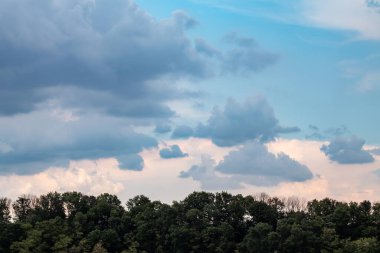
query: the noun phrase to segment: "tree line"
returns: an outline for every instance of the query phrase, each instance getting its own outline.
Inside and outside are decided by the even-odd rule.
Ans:
[[[87,252],[91,253],[116,252],[144,252],[148,253],[173,252],[183,253],[194,252],[205,253],[209,252],[302,253],[380,253],[380,203],[372,203],[368,201],[346,203],[327,198],[308,202],[295,198],[282,199],[264,194],[253,196],[234,195],[226,193],[193,192],[181,201],[174,201],[171,205],[151,200],[145,196],[139,195],[122,204],[116,195],[105,193],[95,197],[76,192],[57,193],[53,192],[38,197],[25,195],[12,202],[9,198],[0,198],[0,252],[33,252],[37,253],[52,252]]]

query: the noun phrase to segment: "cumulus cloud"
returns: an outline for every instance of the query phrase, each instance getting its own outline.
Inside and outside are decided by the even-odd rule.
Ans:
[[[364,143],[365,145],[365,140],[354,136],[348,137],[350,138],[344,137],[338,137],[330,141],[329,145],[323,145],[320,150],[325,153],[325,155],[329,157],[330,160],[343,164],[369,163],[373,162],[374,160],[373,156],[371,155],[369,151],[363,149]]]
[[[139,154],[143,149],[156,146],[157,142],[153,138],[135,131],[135,127],[157,126],[156,133],[168,133],[171,129],[167,126],[157,127],[164,122],[169,122],[177,113],[168,106],[169,101],[198,96],[197,91],[189,91],[179,85],[178,80],[188,79],[195,80],[206,77],[215,72],[216,66],[209,66],[210,61],[222,61],[207,53],[207,42],[193,42],[186,34],[187,30],[197,25],[198,21],[181,11],[174,11],[170,17],[158,20],[139,8],[132,0],[95,0],[43,1],[33,2],[28,0],[12,1],[0,1],[0,169],[2,173],[34,173],[43,169],[50,165],[64,165],[70,160],[114,157],[118,159],[122,168],[141,170],[145,164]],[[173,133],[174,138],[185,138],[193,135],[193,129],[179,126]]]
[[[151,82],[165,76],[178,77],[183,76],[201,77],[206,74],[206,66],[183,31],[195,25],[196,21],[180,11],[174,12],[171,18],[158,21],[140,9],[131,1],[107,1],[103,0],[89,1],[85,0],[37,2],[23,0],[18,2],[10,1],[0,1],[0,19],[1,55],[0,66],[4,71],[0,71],[0,114],[7,115],[33,110],[38,103],[50,98],[66,99],[57,92],[43,92],[58,87],[65,87],[67,93],[75,97],[76,92],[70,89],[79,89],[81,94],[79,103],[95,103],[93,96],[100,96],[97,92],[108,95],[101,104],[105,112],[117,115],[131,115],[134,111],[159,108],[154,113],[168,115],[168,110],[161,102],[171,94],[177,97],[181,92],[166,82],[156,89],[152,86]],[[78,99],[73,99],[69,102],[77,104]],[[114,99],[117,103],[105,103]]]
[[[216,185],[224,185],[225,188],[241,188],[243,183],[260,186],[271,186],[276,185],[282,182],[303,182],[313,178],[313,174],[308,167],[300,163],[283,153],[277,155],[269,152],[266,146],[258,142],[250,142],[235,151],[231,151],[223,160],[216,165],[209,160],[202,161],[201,165],[194,165],[188,170],[181,173],[180,178],[190,177],[197,181],[200,181],[203,189],[217,189]],[[226,184],[227,180],[231,184]]]
[[[237,189],[242,187],[239,181],[232,177],[228,176],[222,176],[217,173],[214,168],[215,164],[214,160],[207,156],[203,156],[201,161],[199,165],[194,165],[186,171],[181,171],[179,178],[190,178],[201,183],[200,187],[204,190],[218,190],[233,189]]]
[[[244,103],[240,103],[233,99],[229,99],[223,110],[216,108],[212,111],[211,115],[206,124],[199,124],[196,129],[194,136],[206,138],[211,138],[214,143],[219,146],[231,146],[243,143],[247,141],[255,140],[266,141],[272,140],[279,134],[299,131],[299,128],[295,127],[284,127],[280,126],[272,108],[268,103],[266,99],[260,96],[256,96],[247,99]]]
[[[11,115],[35,110],[39,103],[51,99],[58,101],[66,106],[96,109],[108,114],[132,117],[169,117],[175,114],[163,103],[171,98],[185,97],[190,94],[176,86],[175,78],[203,78],[212,72],[209,59],[219,52],[202,39],[197,39],[194,44],[186,35],[186,31],[196,25],[197,21],[182,11],[175,11],[169,18],[157,20],[137,7],[132,1],[118,0],[114,1],[100,0],[91,1],[85,0],[36,2],[22,1],[0,1],[0,68],[4,71],[0,71],[0,115]],[[250,71],[259,70],[275,62],[272,55],[256,48],[251,50],[245,45],[233,43],[238,47],[225,55],[223,61],[231,68],[245,68]]]
[[[178,158],[187,157],[188,155],[187,153],[183,153],[183,152],[178,145],[172,145],[167,148],[165,148],[161,149],[159,153],[161,158],[167,159]]]
[[[79,120],[69,122],[58,119],[48,111],[41,111],[28,114],[24,114],[12,117],[4,117],[0,118],[0,134],[1,138],[0,155],[0,173],[35,173],[53,165],[60,166],[66,166],[69,160],[92,159],[114,157],[120,160],[120,167],[127,169],[141,170],[143,165],[142,159],[138,155],[143,149],[157,146],[156,140],[144,134],[138,133],[130,126],[126,120],[99,115],[85,114],[81,115]]]
[[[266,181],[271,184],[286,181],[301,182],[312,178],[313,176],[309,169],[306,166],[299,163],[287,155],[283,153],[276,155],[268,151],[265,145],[257,142],[251,142],[236,151],[231,151],[215,169],[226,174],[233,174],[253,176],[260,180]]]

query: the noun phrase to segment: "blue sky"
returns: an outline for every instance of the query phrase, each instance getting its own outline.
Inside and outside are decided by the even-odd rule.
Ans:
[[[379,191],[376,171],[380,168],[378,127],[380,123],[376,108],[380,106],[380,3],[376,0],[298,0],[288,3],[278,0],[185,0],[181,1],[121,0],[20,1],[0,0],[0,136],[0,187],[15,181],[45,179],[40,191],[81,189],[90,193],[105,190],[123,194],[127,192],[145,193],[160,192],[148,186],[144,188],[155,168],[176,166],[162,182],[175,187],[185,181],[190,182],[184,193],[194,190],[232,190],[249,194],[253,191],[277,192],[287,186],[291,195],[302,193],[302,188],[327,186],[325,194],[339,198],[374,198]],[[343,188],[327,187],[334,183],[342,169],[349,171],[347,181],[358,185],[353,195],[342,195]],[[69,177],[87,178],[69,187],[64,185],[64,176],[58,182],[57,175],[63,174]],[[18,188],[14,182],[14,189],[0,194],[33,193],[33,184],[28,188]],[[376,180],[367,188],[360,180],[369,176]],[[155,197],[173,199],[179,196],[162,194]],[[107,173],[97,172],[98,164],[103,164]],[[88,186],[90,182],[98,182],[97,191]],[[125,187],[135,177],[134,189]],[[317,169],[312,161],[331,170]],[[120,183],[111,173],[127,179]],[[314,191],[305,197],[318,197]],[[305,147],[300,151],[294,144]],[[78,169],[75,164],[86,164]]]
[[[374,80],[373,87],[368,90],[360,88],[360,83],[366,71],[377,71],[380,67],[378,38],[360,38],[361,31],[347,25],[346,29],[336,29],[334,26],[311,24],[304,15],[301,1],[294,1],[290,4],[279,1],[160,1],[159,7],[154,1],[136,1],[144,8],[148,10],[156,16],[163,18],[169,16],[172,11],[178,8],[183,9],[192,15],[199,23],[190,34],[195,38],[200,37],[204,38],[221,48],[226,47],[222,40],[227,32],[236,31],[242,35],[253,37],[260,46],[279,55],[279,61],[265,71],[245,76],[225,76],[211,80],[207,80],[206,89],[212,97],[217,96],[223,98],[229,95],[243,99],[248,92],[264,94],[271,102],[279,116],[282,120],[307,128],[309,124],[316,125],[322,128],[328,128],[346,125],[354,133],[364,137],[372,144],[378,144],[380,140],[376,126],[380,124],[380,119],[372,116],[374,108],[379,106],[379,92],[376,84],[379,80]],[[351,62],[357,68],[356,73],[350,74]],[[367,58],[376,57],[370,63]],[[328,1],[323,2],[328,9]]]

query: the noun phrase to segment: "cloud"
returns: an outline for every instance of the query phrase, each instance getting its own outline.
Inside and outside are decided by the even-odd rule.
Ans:
[[[132,117],[147,114],[147,108],[154,109],[152,113],[171,117],[171,111],[161,103],[170,96],[176,97],[182,93],[172,82],[162,82],[156,90],[157,82],[160,78],[173,79],[180,77],[205,77],[207,70],[205,63],[193,47],[192,42],[185,36],[185,31],[195,25],[196,21],[181,11],[174,12],[170,18],[158,21],[137,7],[132,1],[74,0],[69,2],[55,1],[33,3],[25,0],[17,1],[0,1],[0,51],[1,55],[0,66],[3,71],[0,72],[0,114],[9,115],[28,112],[35,109],[39,103],[52,98],[62,100],[75,106],[85,103],[94,105],[100,96],[99,107],[106,113]],[[64,96],[54,89],[65,89]],[[81,93],[80,101],[76,93],[79,89]],[[72,97],[70,101],[65,100]]]
[[[227,51],[223,57],[222,71],[225,73],[240,73],[245,74],[260,71],[277,62],[279,58],[279,55],[262,50],[257,44],[255,40],[251,37],[241,37],[237,32],[233,32],[226,35],[225,41],[234,46],[231,50]]]
[[[370,152],[372,154],[376,155],[380,155],[380,148],[377,148],[373,149],[367,151]]]
[[[216,57],[220,59],[222,56],[222,52],[218,50],[201,38],[197,38],[195,41],[195,48],[199,53],[204,55],[208,57]]]
[[[178,101],[199,96],[199,92],[182,88],[179,81],[188,79],[197,80],[209,77],[215,72],[221,60],[205,53],[207,42],[203,41],[203,50],[186,35],[187,31],[197,25],[198,21],[181,11],[175,11],[169,17],[158,20],[139,8],[133,1],[125,0],[109,1],[105,0],[37,1],[22,0],[18,1],[0,1],[0,173],[35,173],[53,165],[62,166],[71,160],[113,157],[118,159],[121,167],[140,171],[145,164],[139,154],[142,150],[157,146],[157,141],[152,137],[139,133],[134,129],[155,126],[169,121],[177,113],[167,105],[174,99]],[[193,129],[181,126],[173,130],[173,138],[185,138],[191,136]],[[156,132],[170,132],[169,127],[156,128]]]
[[[206,124],[199,124],[196,129],[195,136],[205,138],[211,138],[214,143],[219,146],[231,146],[244,143],[244,142],[253,140],[268,141],[272,140],[280,133],[296,132],[300,129],[296,127],[284,127],[280,126],[272,108],[264,98],[259,96],[248,98],[242,105],[233,99],[228,100],[223,110],[221,110],[217,107],[212,111],[211,115]]]
[[[210,65],[210,60],[218,51],[201,38],[194,42],[186,36],[186,31],[196,25],[197,21],[182,11],[175,11],[169,18],[157,20],[142,10],[132,1],[117,0],[113,1],[101,0],[73,0],[69,2],[55,1],[33,3],[26,0],[0,2],[0,69],[0,115],[13,115],[19,113],[26,113],[37,109],[39,104],[51,99],[67,107],[79,107],[85,110],[96,110],[103,113],[126,117],[171,117],[175,113],[164,103],[170,99],[188,97],[189,93],[178,87],[176,80],[180,78],[204,78],[212,74],[221,62],[225,62],[225,70],[231,67],[231,72],[244,71],[257,71],[273,63],[275,57],[271,54],[254,47],[233,43],[237,47]]]
[[[380,177],[380,169],[378,169],[373,172],[373,173],[379,177]]]
[[[168,124],[161,123],[157,124],[154,130],[154,132],[159,134],[163,134],[171,132],[172,129],[170,125]]]
[[[301,164],[287,155],[283,153],[277,155],[269,152],[266,146],[258,142],[250,142],[235,151],[231,151],[219,164],[215,165],[210,159],[202,160],[201,164],[192,166],[189,170],[181,172],[180,177],[185,178],[190,177],[197,181],[200,181],[203,189],[211,189],[218,190],[221,184],[227,189],[242,188],[242,184],[249,184],[259,186],[271,186],[276,185],[282,182],[303,182],[313,178],[313,175],[307,166]]]
[[[184,125],[180,125],[175,128],[172,134],[172,138],[187,138],[193,136],[194,132],[194,130],[190,127]]]
[[[236,32],[232,32],[223,37],[223,42],[229,47],[225,51],[221,51],[211,45],[201,38],[195,39],[195,50],[202,55],[208,58],[208,60],[215,59],[214,64],[219,66],[219,70],[222,75],[229,74],[241,74],[245,75],[261,71],[274,64],[279,60],[279,56],[280,55],[263,50],[258,44],[253,37],[246,37],[242,36]]]
[[[120,159],[120,167],[127,169],[142,170],[143,163],[139,154],[143,149],[157,146],[157,141],[153,138],[135,131],[132,128],[126,120],[102,115],[90,114],[83,114],[75,121],[65,121],[55,117],[50,111],[39,111],[28,114],[22,114],[17,116],[0,118],[0,134],[1,138],[0,167],[0,173],[4,174],[9,173],[26,174],[39,172],[50,166],[66,166],[70,160],[95,159],[112,157]]]
[[[181,10],[175,10],[172,15],[174,20],[174,22],[177,26],[178,23],[183,29],[190,29],[198,25],[198,21],[191,17],[185,12]]]
[[[302,2],[301,9],[304,20],[304,24],[306,24],[324,28],[346,30],[355,32],[360,40],[361,39],[380,40],[380,30],[378,29],[380,22],[380,16],[379,12],[380,8],[377,1],[359,0],[353,0],[349,1],[341,0],[316,0],[312,1],[304,0]]]
[[[325,153],[325,155],[329,157],[330,160],[343,164],[370,163],[374,161],[374,159],[369,151],[363,149],[364,143],[365,145],[365,140],[352,135],[350,138],[342,137],[338,137],[332,140],[328,145],[323,145],[320,150]]]
[[[299,163],[287,155],[283,153],[276,155],[268,151],[266,146],[257,142],[251,142],[236,151],[232,151],[216,166],[216,170],[225,174],[247,176],[247,181],[252,180],[252,184],[276,184],[283,181],[301,182],[312,178],[313,176],[310,170],[306,166]]]
[[[338,137],[346,134],[350,132],[347,126],[343,125],[342,125],[338,127],[332,127],[322,130],[318,127],[314,125],[309,125],[309,130],[311,133],[306,135],[305,138],[309,139],[324,140],[329,139],[333,137]]]
[[[194,165],[186,171],[181,171],[179,175],[180,178],[190,178],[196,181],[200,182],[202,190],[218,190],[233,189],[237,189],[242,187],[239,181],[232,177],[226,176],[221,176],[216,172],[214,168],[215,164],[214,160],[207,156],[203,156],[201,161],[199,165]]]
[[[187,157],[188,155],[187,153],[183,153],[179,146],[177,145],[172,145],[167,148],[165,148],[161,149],[159,153],[161,158],[167,159],[178,158]]]

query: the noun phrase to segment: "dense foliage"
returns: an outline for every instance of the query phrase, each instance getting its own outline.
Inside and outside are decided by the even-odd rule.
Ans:
[[[380,203],[371,204],[369,201],[345,203],[330,199],[316,200],[307,203],[295,198],[282,199],[272,198],[264,194],[253,196],[232,195],[224,192],[220,193],[194,192],[181,201],[169,205],[140,196],[130,199],[124,207],[116,195],[105,194],[95,197],[76,192],[58,193],[54,192],[39,197],[29,196],[22,196],[13,202],[6,198],[0,198],[0,252],[98,252],[250,252],[267,253],[271,252],[286,253],[309,253],[324,252],[371,253],[380,252]]]

